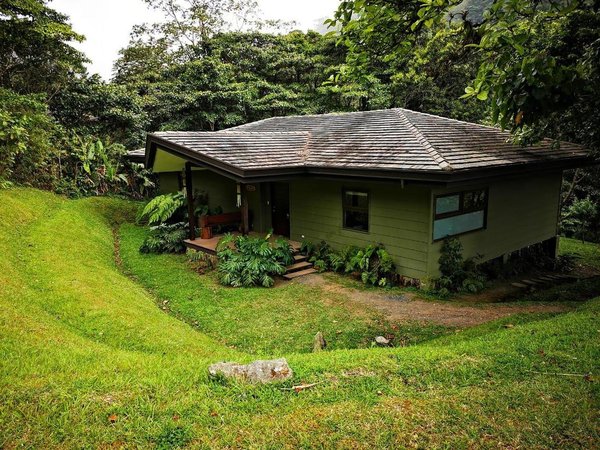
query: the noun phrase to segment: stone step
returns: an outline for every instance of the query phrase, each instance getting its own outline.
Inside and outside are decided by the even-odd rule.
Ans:
[[[312,265],[312,264],[306,261],[302,261],[291,265],[286,268],[286,273],[290,273],[299,271],[314,267]]]
[[[313,268],[303,270],[294,272],[283,275],[283,278],[289,280],[306,275],[318,272]]]
[[[299,254],[295,254],[294,256],[293,254],[294,261],[297,262],[307,261],[307,257],[305,255]]]

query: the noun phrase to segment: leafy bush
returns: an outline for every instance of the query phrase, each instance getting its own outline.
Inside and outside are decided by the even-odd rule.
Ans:
[[[286,239],[282,238],[278,238],[275,242],[273,249],[274,254],[277,261],[286,266],[290,265],[294,263],[293,250],[289,243]]]
[[[180,222],[173,224],[167,224],[165,223],[152,227],[150,233],[146,238],[140,248],[140,253],[183,253],[185,250],[185,246],[183,242],[187,235],[187,229],[186,224],[182,222]]]
[[[598,207],[588,196],[587,198],[575,200],[565,211],[561,220],[561,229],[569,236],[579,238],[583,243],[590,231],[590,226],[599,213]]]
[[[349,246],[338,252],[334,251],[329,244],[323,241],[316,245],[304,240],[301,246],[301,253],[306,254],[316,270],[320,272],[331,270],[337,272],[358,274],[362,281],[366,284],[385,286],[393,283],[396,275],[395,266],[391,257],[381,244],[377,245],[370,245],[363,249],[353,246]]]
[[[155,185],[153,175],[141,166],[127,160],[125,147],[120,144],[101,140],[94,137],[86,136],[82,137],[72,133],[64,137],[60,143],[61,150],[56,161],[58,161],[58,167],[54,166],[53,171],[59,173],[54,189],[59,193],[73,197],[110,194],[126,195],[136,198],[143,198],[152,192]]]
[[[307,240],[303,240],[301,243],[300,249],[300,253],[308,257],[312,256],[315,250],[316,246],[312,242]]]
[[[61,131],[48,112],[43,95],[20,95],[10,90],[0,88],[0,181],[12,181],[44,187],[45,179],[50,176],[49,163],[57,154],[56,148],[53,141]]]
[[[269,241],[271,233],[264,238],[259,238],[247,236],[235,236],[228,234],[219,241],[217,248],[218,266],[217,268],[220,282],[226,286],[241,287],[259,286],[270,287],[274,282],[273,276],[285,273],[285,266],[293,262],[293,254],[288,242],[283,239],[278,239],[273,245]]]
[[[391,284],[395,273],[395,266],[391,257],[382,244],[370,245],[354,254],[346,265],[346,271],[351,272],[360,273],[360,279],[365,284],[384,286]]]
[[[181,192],[176,192],[157,196],[148,202],[138,216],[138,221],[147,219],[149,224],[159,224],[166,223],[176,215],[183,215],[183,208],[185,204],[185,195]]]
[[[441,250],[441,255],[438,261],[441,275],[435,282],[435,288],[440,295],[444,296],[448,295],[452,292],[466,291],[467,292],[477,292],[483,289],[485,285],[485,277],[476,266],[476,258],[463,259],[463,247],[459,240],[455,238],[447,238],[443,243]]]
[[[339,252],[336,252],[330,255],[329,259],[330,265],[331,270],[338,272],[352,272],[351,261],[353,260],[360,250],[360,248],[353,246],[348,246],[343,249]]]
[[[307,255],[309,258],[309,262],[313,263],[315,269],[320,272],[324,272],[330,268],[330,257],[333,253],[333,249],[324,241],[322,241],[318,244],[312,246],[311,253]]]

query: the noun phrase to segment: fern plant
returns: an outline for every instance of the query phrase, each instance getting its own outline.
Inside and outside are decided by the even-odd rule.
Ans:
[[[184,206],[186,197],[182,192],[177,192],[157,196],[147,203],[138,216],[138,221],[147,219],[149,224],[159,224],[168,222]]]
[[[161,224],[157,226],[151,227],[151,231],[142,244],[140,248],[140,253],[183,253],[185,250],[185,246],[183,242],[186,237],[186,223],[180,222],[173,224]]]
[[[395,273],[395,266],[391,257],[382,245],[369,245],[364,249],[360,249],[351,257],[346,265],[346,272],[355,273],[359,273],[361,281],[365,284],[384,286],[390,284]]]

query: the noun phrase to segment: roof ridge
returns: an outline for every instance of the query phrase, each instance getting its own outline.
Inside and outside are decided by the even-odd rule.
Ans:
[[[230,130],[234,131],[239,130],[247,126],[268,121],[275,119],[300,118],[316,117],[331,116],[354,115],[365,114],[377,112],[386,112],[394,108],[379,108],[371,110],[351,111],[332,111],[323,113],[303,114],[294,114],[278,116],[274,116],[243,124],[239,125],[229,128],[216,131],[219,132],[224,132]]]
[[[217,132],[206,132],[208,133],[231,134],[254,134],[258,135],[261,134],[274,135],[272,134],[279,135],[277,134],[286,135],[305,135],[311,133],[308,131],[304,131],[300,130],[296,131],[248,131],[240,130],[226,129],[224,130],[220,130]],[[257,122],[251,122],[253,124]]]
[[[443,119],[460,123],[472,126],[479,126],[487,128],[504,133],[510,134],[510,132],[496,126],[492,125],[483,124],[475,122],[470,122],[463,120],[448,117],[435,114],[412,110],[404,108],[395,108],[402,111],[408,111],[406,112],[437,118]]]
[[[416,125],[412,123],[401,108],[395,108],[394,110],[397,114],[404,122],[417,139],[424,147],[428,154],[432,157],[435,162],[442,170],[447,171],[453,170],[453,169],[449,162],[445,160],[445,159],[426,138]]]
[[[179,133],[204,135],[227,134],[249,135],[247,134],[257,135],[306,135],[310,133],[307,131],[246,131],[242,130],[224,129],[226,130],[212,131],[161,131],[150,133],[149,134],[159,135],[162,134],[174,134]]]
[[[457,119],[419,111],[412,110],[404,108],[396,108],[396,109],[409,112],[410,113],[423,115],[447,120],[470,126],[477,126],[493,130],[507,136],[506,142],[513,144],[510,138],[513,136],[509,130],[493,125],[484,124],[476,122],[469,122],[465,120]],[[561,146],[562,144],[575,145],[584,148],[583,144],[576,143],[559,139],[552,138],[543,136],[540,141],[524,146],[519,146],[524,149],[534,147],[535,147],[542,142],[553,143],[558,142]]]

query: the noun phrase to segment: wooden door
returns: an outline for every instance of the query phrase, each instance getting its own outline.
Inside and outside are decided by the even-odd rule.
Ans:
[[[290,223],[289,200],[289,184],[284,182],[275,182],[271,184],[271,199],[272,225],[274,234],[289,237],[290,235]]]

